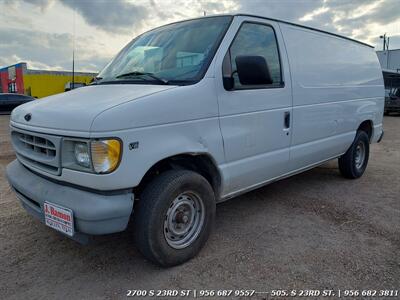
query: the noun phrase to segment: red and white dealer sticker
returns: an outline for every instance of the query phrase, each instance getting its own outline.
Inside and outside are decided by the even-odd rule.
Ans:
[[[64,207],[47,202],[44,202],[45,224],[50,227],[63,233],[69,236],[73,236],[74,234],[73,214],[72,210]]]

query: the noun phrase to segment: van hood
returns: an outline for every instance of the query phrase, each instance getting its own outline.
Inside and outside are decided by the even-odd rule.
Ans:
[[[28,126],[73,131],[82,131],[89,132],[93,121],[95,117],[104,111],[127,102],[131,101],[172,88],[177,86],[151,85],[125,84],[113,84],[111,85],[96,85],[79,88],[74,90],[33,101],[19,106],[13,110],[11,117],[11,121],[17,125],[20,124]]]

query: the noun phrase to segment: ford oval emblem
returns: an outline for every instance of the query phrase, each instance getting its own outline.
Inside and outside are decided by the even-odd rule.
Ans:
[[[29,113],[25,115],[24,118],[25,120],[29,122],[30,121],[32,117],[31,113]]]

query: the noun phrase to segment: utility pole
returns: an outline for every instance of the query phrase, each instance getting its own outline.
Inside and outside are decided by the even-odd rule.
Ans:
[[[388,35],[385,32],[385,34],[380,36],[381,39],[383,39],[383,53],[386,57],[386,69],[390,68],[389,67],[389,54],[390,56],[389,48],[389,44],[390,38],[386,36]],[[386,54],[385,52],[386,50]]]
[[[74,58],[74,51],[73,49],[72,64],[72,81],[70,89],[72,89],[70,90],[74,89],[74,63],[75,65]]]
[[[72,58],[72,83],[70,89],[73,90],[74,88],[74,82],[75,62],[75,7],[73,7],[73,41]]]
[[[381,50],[385,51],[386,49],[386,33],[382,36],[381,34],[380,38],[383,39],[383,49]]]
[[[385,34],[380,36],[379,38],[383,39],[383,46],[382,51],[389,50],[385,48],[389,48],[387,44],[386,46],[386,32]],[[389,37],[388,39],[388,44],[389,44]]]
[[[390,62],[389,54],[390,56],[389,47],[389,37],[387,37],[387,41],[386,45],[387,49],[386,62],[386,68],[389,69],[389,60]]]

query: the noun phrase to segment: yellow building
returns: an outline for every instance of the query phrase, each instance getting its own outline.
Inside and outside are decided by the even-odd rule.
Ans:
[[[40,98],[59,93],[64,92],[70,89],[72,84],[72,72],[62,71],[33,70],[27,68],[27,63],[21,63],[0,69],[0,92],[8,92],[28,95],[36,98]],[[89,84],[96,75],[96,73],[74,72],[74,84],[75,88]]]

